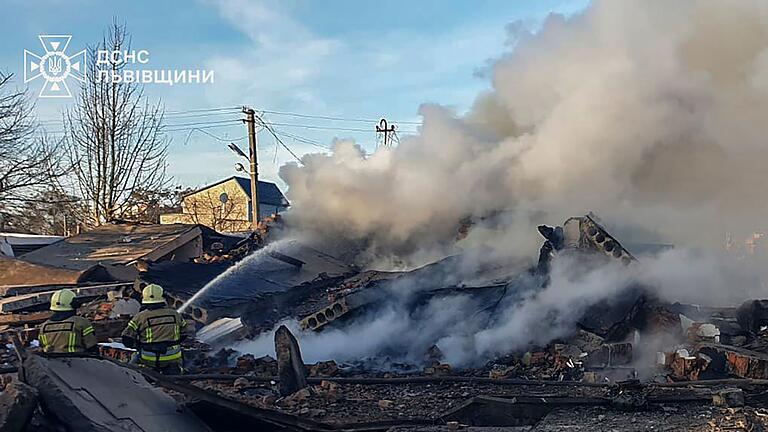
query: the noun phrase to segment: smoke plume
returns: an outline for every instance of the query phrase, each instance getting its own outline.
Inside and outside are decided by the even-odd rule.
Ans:
[[[434,342],[453,365],[477,364],[496,355],[566,336],[591,303],[619,296],[630,283],[639,282],[653,287],[663,299],[710,304],[735,304],[764,290],[753,262],[725,260],[716,252],[730,232],[737,240],[763,228],[768,216],[768,200],[761,198],[762,186],[768,183],[768,120],[768,3],[759,0],[734,2],[723,0],[676,2],[648,1],[622,2],[597,0],[582,13],[569,18],[551,15],[534,34],[510,24],[511,51],[498,58],[492,69],[492,91],[478,96],[471,110],[463,116],[437,105],[422,105],[420,134],[402,139],[399,146],[367,155],[352,141],[338,140],[331,155],[313,154],[280,169],[293,207],[285,219],[306,238],[355,249],[363,264],[386,266],[411,265],[451,251],[462,223],[475,224],[459,245],[488,247],[487,259],[533,256],[541,241],[534,228],[538,223],[561,224],[565,218],[595,211],[607,222],[631,228],[628,233],[643,233],[643,237],[630,240],[613,230],[620,240],[673,243],[680,247],[630,267],[602,266],[585,271],[568,259],[555,259],[548,285],[541,289],[522,289],[500,301],[492,315],[472,296],[436,297],[415,309],[396,300],[372,314],[318,334],[299,334],[308,361],[331,358],[342,360],[387,353],[414,361]],[[270,334],[239,348],[260,353],[272,352]],[[412,285],[398,291],[406,298],[420,287]]]
[[[281,169],[293,207],[289,217],[292,224],[325,239],[366,243],[370,256],[392,254],[404,257],[453,238],[462,218],[483,217],[503,210],[521,216],[536,213],[535,223],[560,223],[565,217],[595,210],[604,218],[657,233],[665,242],[711,246],[723,243],[726,231],[741,239],[762,226],[768,215],[768,200],[760,199],[761,187],[768,181],[766,137],[768,100],[768,4],[759,0],[735,2],[724,1],[660,2],[626,2],[596,1],[585,11],[568,19],[552,14],[537,33],[525,33],[520,26],[510,25],[511,51],[498,59],[492,69],[493,91],[479,96],[470,112],[461,116],[440,105],[422,105],[423,124],[420,134],[403,139],[398,147],[366,155],[353,141],[336,141],[332,155],[305,155],[302,166],[288,165]]]
[[[414,307],[412,298],[430,287],[418,279],[405,279],[385,288],[387,292],[379,297],[390,299],[366,314],[333,326],[319,333],[301,331],[296,321],[284,321],[298,337],[306,361],[313,362],[326,360],[349,361],[376,358],[416,365],[422,364],[426,350],[436,344],[443,353],[446,361],[455,367],[479,366],[500,355],[526,350],[572,334],[591,306],[601,301],[633,301],[631,296],[623,297],[629,287],[641,284],[652,293],[669,302],[679,301],[710,306],[738,305],[747,298],[760,295],[766,290],[753,276],[759,273],[754,263],[737,262],[715,254],[676,248],[628,267],[615,263],[593,266],[585,265],[583,258],[567,255],[561,256],[553,262],[548,284],[542,288],[536,277],[523,273],[511,282],[503,295],[484,303],[482,294],[457,294],[431,297],[428,302]],[[262,355],[274,355],[273,332],[235,346],[236,350]],[[474,264],[465,261],[460,266],[465,268]],[[448,279],[434,282],[439,286]]]

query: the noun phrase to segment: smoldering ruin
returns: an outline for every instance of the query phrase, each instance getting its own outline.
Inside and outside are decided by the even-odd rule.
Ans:
[[[768,303],[765,236],[768,202],[759,197],[766,175],[765,120],[768,109],[768,6],[759,1],[664,3],[597,1],[573,17],[550,16],[534,33],[521,24],[510,25],[511,49],[482,72],[493,84],[464,115],[438,105],[422,105],[420,133],[368,155],[354,141],[335,140],[331,154],[311,154],[280,169],[292,207],[285,213],[265,219],[247,238],[229,236],[198,225],[156,226],[117,224],[72,237],[0,264],[9,282],[3,282],[0,322],[13,332],[3,355],[5,372],[18,374],[0,397],[40,430],[97,430],[126,428],[124,408],[106,401],[96,410],[67,380],[82,377],[84,393],[106,395],[103,381],[85,378],[126,368],[125,391],[157,401],[168,425],[196,430],[333,430],[366,431],[498,430],[538,432],[565,430],[762,430],[768,427]],[[169,302],[197,327],[196,340],[185,342],[186,374],[168,377],[124,364],[132,352],[118,340],[133,301],[147,284],[163,285]],[[100,339],[100,358],[65,359],[35,355],[37,324],[48,318],[43,310],[54,286],[69,286],[89,300],[79,311],[93,320]],[[81,258],[119,245],[114,259],[90,262]],[[35,271],[57,282],[24,281],[24,274]],[[159,430],[160,420],[136,426],[143,430]],[[53,406],[66,406],[73,416],[56,415]],[[195,254],[183,245],[200,245]]]

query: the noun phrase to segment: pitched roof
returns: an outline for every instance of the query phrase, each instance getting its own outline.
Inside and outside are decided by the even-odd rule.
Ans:
[[[286,198],[275,183],[258,180],[258,185],[259,203],[263,204],[279,206],[288,206],[289,204]],[[250,179],[237,176],[231,176],[196,190],[185,195],[186,196],[203,191],[210,188],[234,179],[241,188],[250,199],[251,191]]]

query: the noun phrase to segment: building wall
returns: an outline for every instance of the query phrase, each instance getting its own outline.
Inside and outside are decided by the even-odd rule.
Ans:
[[[234,179],[184,197],[182,204],[182,213],[160,215],[160,224],[185,223],[197,223],[208,226],[220,232],[233,232],[246,231],[251,228],[250,217],[250,199]],[[262,219],[272,214],[284,211],[286,207],[281,207],[262,203],[259,207],[259,218]],[[222,204],[220,197],[223,193],[227,193],[227,202]]]
[[[180,223],[197,223],[208,226],[220,232],[228,232],[247,231],[250,227],[248,210],[249,202],[248,198],[234,179],[209,188],[189,195],[184,198],[182,204],[182,213],[161,215],[161,224]],[[226,203],[222,202],[220,198],[225,193],[227,197]]]

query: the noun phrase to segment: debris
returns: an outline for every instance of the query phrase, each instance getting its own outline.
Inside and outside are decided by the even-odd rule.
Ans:
[[[339,375],[340,371],[338,366],[336,362],[332,360],[321,362],[309,366],[309,376],[316,377],[333,377]]]
[[[590,353],[599,349],[603,346],[604,338],[601,337],[593,333],[580,329],[570,340],[571,343],[577,347],[583,352]]]
[[[6,313],[20,311],[44,305],[50,302],[50,298],[56,291],[54,290],[37,293],[23,294],[11,297],[0,299],[0,312]],[[106,296],[107,292],[115,289],[116,285],[111,284],[107,285],[100,285],[71,288],[78,298],[82,299],[102,296]],[[125,286],[131,286],[131,284],[122,284]]]
[[[247,329],[243,324],[240,318],[234,318],[224,317],[210,323],[198,331],[196,335],[197,339],[202,342],[212,346],[221,346],[227,344],[233,343],[238,340],[245,337],[248,333]]]
[[[300,348],[296,339],[287,327],[281,325],[275,333],[275,350],[277,355],[277,359],[279,383],[279,391],[282,396],[290,395],[307,386],[306,378],[307,372],[301,356]]]
[[[24,431],[33,414],[38,402],[38,392],[32,387],[17,380],[13,380],[4,386],[4,389],[0,395],[0,430],[7,432],[20,432]]]
[[[109,317],[112,318],[117,318],[132,317],[139,312],[141,304],[135,299],[131,298],[121,298],[116,300],[112,306]]]
[[[597,349],[588,354],[586,358],[586,365],[593,367],[606,367],[626,365],[631,363],[633,359],[633,347],[631,343],[612,343],[610,344],[603,344]]]
[[[424,375],[429,376],[448,376],[452,375],[453,371],[451,365],[446,363],[441,363],[436,365],[428,367],[424,369]]]
[[[256,358],[251,354],[246,354],[237,358],[237,362],[235,368],[235,372],[239,374],[245,374],[254,370],[256,365]]]
[[[438,364],[442,362],[444,358],[444,354],[437,345],[433,345],[425,352],[424,359],[424,363],[429,366],[434,366],[432,365]]]
[[[112,359],[124,363],[129,363],[136,352],[136,350],[126,347],[121,343],[112,342],[110,343],[98,343],[99,352],[102,357]]]
[[[715,344],[702,345],[700,349],[706,349],[714,355],[724,356],[727,372],[742,378],[764,379],[768,379],[768,355],[761,353],[741,348]]]
[[[303,388],[285,397],[282,401],[283,404],[289,406],[294,406],[306,400],[311,396],[311,392],[306,388]]]
[[[605,256],[618,261],[626,265],[637,259],[628,251],[597,222],[591,213],[582,217],[573,217],[566,220],[562,227],[549,227],[545,225],[538,226],[538,230],[546,240],[540,251],[537,269],[540,273],[549,271],[550,261],[560,250],[575,250],[579,249],[595,251]]]
[[[234,381],[233,385],[236,389],[241,391],[246,388],[249,387],[250,384],[247,378],[239,378]]]
[[[743,390],[738,388],[727,388],[717,392],[712,395],[713,405],[720,407],[725,407],[729,408],[742,407],[745,405],[745,398]]]
[[[205,431],[210,430],[195,415],[180,407],[171,397],[152,385],[138,372],[118,366],[110,361],[84,357],[46,358],[31,354],[24,362],[24,375],[29,384],[36,388],[48,412],[66,426],[67,430],[86,431],[147,431],[166,430]]]
[[[687,332],[688,339],[695,342],[707,342],[720,343],[720,331],[718,327],[710,323],[693,323],[688,327]]]
[[[737,309],[736,314],[737,321],[744,330],[749,333],[757,334],[762,326],[768,325],[768,300],[749,300],[744,303]]]
[[[269,264],[260,263],[253,279],[237,286],[235,295],[219,293],[196,303],[185,311],[196,323],[209,323],[198,332],[198,341],[183,343],[185,361],[191,375],[145,379],[136,370],[119,368],[134,384],[120,383],[115,387],[137,397],[161,398],[169,413],[171,405],[155,385],[169,389],[206,423],[215,418],[247,419],[251,428],[299,430],[380,430],[403,431],[428,425],[433,430],[456,430],[473,426],[528,427],[559,412],[598,409],[601,429],[622,411],[638,415],[681,413],[690,408],[682,402],[730,408],[759,403],[768,397],[748,389],[768,379],[768,332],[761,330],[768,322],[768,301],[754,301],[741,308],[739,321],[735,309],[671,304],[652,296],[644,286],[632,286],[615,297],[590,306],[575,326],[560,333],[561,338],[545,343],[531,338],[523,349],[505,352],[478,368],[453,368],[438,345],[422,345],[424,352],[409,352],[407,365],[398,352],[344,363],[328,360],[305,366],[298,341],[287,327],[280,326],[274,336],[276,359],[249,354],[237,340],[264,335],[285,318],[295,318],[302,329],[317,331],[355,321],[391,300],[392,285],[410,283],[430,287],[409,299],[407,306],[416,311],[428,301],[456,295],[466,296],[494,321],[506,319],[494,310],[501,301],[515,301],[517,294],[509,264],[501,270],[479,270],[470,283],[463,280],[444,282],[446,272],[455,267],[458,258],[450,257],[411,271],[383,272],[360,270],[311,248],[294,244],[291,249],[264,254]],[[37,357],[25,370],[33,383],[57,389],[40,393],[43,401],[81,414],[63,420],[70,428],[86,430],[99,422],[117,430],[144,407],[120,407],[114,397],[91,418],[83,414],[108,391],[89,380],[103,378],[107,366],[90,364],[104,360],[81,358],[66,359]],[[542,250],[545,267],[563,253],[629,264],[636,259],[590,215],[568,219],[562,227],[538,227],[546,240]],[[177,308],[248,252],[229,254],[223,244],[192,261],[141,262],[136,287],[151,280],[175,279],[170,301]],[[90,318],[101,341],[118,337],[136,306],[132,289],[109,290],[78,310]],[[112,341],[98,345],[102,356],[126,363],[136,352]],[[745,389],[706,390],[684,387],[695,381],[733,377],[749,378],[748,384],[729,381],[711,382]],[[33,323],[49,312],[0,314],[0,324],[19,326]],[[533,279],[532,290],[544,287],[547,279],[532,268],[523,274]],[[81,395],[67,383],[72,376],[87,380]],[[15,351],[0,352],[0,360],[14,369]],[[35,346],[35,328],[18,329],[31,346]],[[40,296],[50,290],[14,291],[13,296]],[[242,246],[244,252],[258,247],[251,236]],[[189,422],[184,409],[169,422]],[[668,337],[670,343],[656,347],[657,340]],[[43,306],[23,306],[19,312]]]
[[[42,311],[40,312],[21,313],[5,314],[0,314],[0,325],[17,326],[21,326],[33,324],[38,324],[46,321],[52,316],[53,312],[49,311]]]
[[[703,354],[697,355],[690,355],[686,349],[680,349],[669,355],[665,360],[665,364],[669,366],[672,372],[672,376],[679,379],[690,380],[698,380],[703,372],[707,370],[711,362],[711,358]]]

